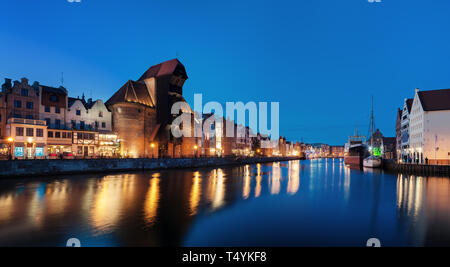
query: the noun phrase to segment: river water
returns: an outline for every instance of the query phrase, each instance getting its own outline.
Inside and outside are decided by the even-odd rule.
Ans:
[[[340,159],[317,159],[305,161],[297,161],[229,167],[112,174],[104,175],[86,175],[4,180],[0,182],[0,246],[65,246],[68,239],[75,238],[80,240],[82,246],[365,246],[368,239],[377,237],[383,246],[429,246],[450,245],[450,178],[422,177],[390,174],[372,170],[355,170],[347,168]]]

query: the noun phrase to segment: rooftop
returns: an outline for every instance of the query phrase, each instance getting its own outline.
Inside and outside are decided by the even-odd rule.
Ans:
[[[418,94],[422,107],[424,111],[433,111],[446,110],[450,110],[450,89],[441,89],[439,90],[419,91]]]

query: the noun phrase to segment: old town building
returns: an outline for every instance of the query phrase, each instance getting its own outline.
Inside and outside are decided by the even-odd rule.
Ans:
[[[22,78],[20,82],[15,80],[12,86],[11,79],[5,79],[5,82],[2,86],[2,92],[6,95],[7,111],[7,119],[12,118],[21,118],[33,120],[39,120],[39,83],[34,83],[32,87],[28,83],[28,79]]]
[[[415,99],[405,99],[404,102],[402,111],[401,126],[401,154],[398,155],[402,157],[401,158],[403,162],[407,162],[411,161],[412,157],[412,152],[410,149],[410,117],[413,101]]]
[[[330,150],[331,155],[329,156],[334,157],[344,157],[345,147],[343,146],[330,146],[330,147],[331,152]]]
[[[39,88],[40,92],[39,111],[39,120],[46,120],[48,128],[53,129],[67,129],[66,125],[67,111],[68,94],[67,90],[63,87],[56,88],[47,86],[40,85]]]
[[[7,138],[6,133],[6,123],[7,119],[6,114],[6,96],[4,93],[0,92],[0,142],[5,139]]]
[[[33,85],[29,85],[28,79],[22,77],[21,81],[15,81],[11,84],[11,79],[5,79],[5,82],[2,86],[2,92],[5,96],[6,108],[6,121],[5,130],[9,145],[10,151],[9,153],[12,158],[23,159],[36,159],[45,158],[46,154],[46,132],[47,126],[45,121],[39,120],[40,92],[39,83],[35,82]]]
[[[426,163],[428,158],[428,163],[433,164],[448,164],[450,160],[450,89],[423,91],[416,89],[415,95],[411,110],[410,119],[410,149],[412,157],[412,161],[416,163]]]
[[[91,158],[97,156],[99,141],[99,133],[95,129],[95,124],[92,119],[88,112],[86,102],[83,95],[82,99],[69,97],[68,100],[67,124],[72,131],[72,142],[71,147],[74,157],[79,158]]]
[[[0,92],[0,159],[7,159],[9,155],[9,150],[10,148],[8,140],[8,136],[6,134],[6,120],[7,122],[6,113],[6,96],[4,93]]]
[[[121,140],[121,154],[128,157],[174,157],[177,153],[184,156],[191,155],[196,155],[198,148],[196,139],[191,139],[178,140],[171,135],[171,125],[173,121],[178,115],[171,115],[171,108],[173,104],[180,101],[185,102],[182,96],[182,88],[185,82],[188,78],[185,68],[176,58],[151,67],[136,81],[131,80],[125,83],[106,103],[107,107],[112,111],[112,119],[113,131],[119,135]]]
[[[396,126],[396,155],[401,155],[401,145],[402,145],[401,138],[401,129],[402,113],[402,109],[399,108],[397,111]],[[401,157],[397,159],[399,160],[402,158]]]
[[[28,119],[20,118],[9,118],[6,126],[6,130],[7,134],[13,141],[11,144],[11,153],[13,159],[43,159],[47,156],[45,152],[47,147],[46,137],[47,135],[47,126],[45,121]]]

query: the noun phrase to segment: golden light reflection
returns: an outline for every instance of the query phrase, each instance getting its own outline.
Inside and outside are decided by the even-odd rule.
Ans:
[[[11,219],[13,211],[13,198],[12,194],[8,194],[8,195],[0,197],[0,222],[2,221],[6,221]]]
[[[144,219],[147,224],[154,224],[156,220],[157,212],[159,204],[160,194],[160,190],[159,185],[160,181],[159,174],[154,174],[151,180],[150,181],[149,189],[148,189],[144,206]]]
[[[244,168],[244,177],[243,194],[243,198],[246,199],[249,197],[250,193],[250,184],[251,180],[250,171],[250,166],[248,165],[247,164]]]
[[[201,183],[202,179],[200,178],[200,174],[198,171],[194,173],[193,183],[191,188],[190,197],[190,207],[191,215],[195,215],[197,213],[197,209],[201,198]]]
[[[208,198],[211,202],[211,206],[212,210],[215,210],[221,207],[225,204],[224,200],[225,194],[225,180],[224,176],[223,171],[222,169],[215,169],[212,173],[212,179],[209,179],[208,190]]]
[[[291,195],[293,195],[297,193],[299,188],[300,176],[300,162],[298,161],[293,161],[289,162],[289,173],[288,182],[287,193]]]
[[[281,176],[281,170],[280,163],[278,162],[274,163],[273,162],[271,178],[269,181],[270,181],[270,191],[272,195],[275,195],[280,193],[280,186],[281,180],[280,182]]]
[[[46,213],[52,215],[56,214],[60,214],[64,212],[67,205],[68,197],[68,190],[69,184],[67,180],[61,182],[55,182],[47,185],[45,192],[45,206],[47,209]]]
[[[397,207],[400,209],[405,210],[408,216],[412,216],[417,217],[419,214],[423,204],[423,198],[424,190],[423,186],[424,182],[424,178],[422,177],[407,176],[399,175],[397,181]]]
[[[123,179],[114,176],[110,176],[105,178],[100,182],[98,186],[99,190],[96,195],[91,212],[91,217],[93,226],[100,230],[105,231],[110,227],[116,224],[119,218],[122,201],[122,191]]]
[[[260,196],[261,192],[261,183],[262,179],[261,170],[261,164],[258,163],[257,166],[257,172],[256,181],[255,194],[255,198],[258,198]]]

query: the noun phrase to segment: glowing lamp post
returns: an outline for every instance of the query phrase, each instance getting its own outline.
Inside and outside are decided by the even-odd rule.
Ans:
[[[10,161],[12,158],[12,144],[14,141],[15,140],[11,137],[10,136],[7,140],[9,144],[9,154],[8,156]]]
[[[197,157],[198,146],[196,144],[194,147],[194,154],[195,152],[194,157]]]
[[[155,150],[156,144],[155,143],[151,143],[151,145],[150,145],[152,149],[152,158],[156,157],[155,156]]]

